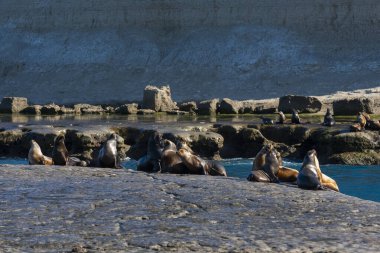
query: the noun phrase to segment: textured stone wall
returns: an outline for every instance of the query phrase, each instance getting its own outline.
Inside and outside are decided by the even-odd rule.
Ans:
[[[194,1],[176,0],[105,1],[99,0],[86,1],[68,0],[64,1],[52,0],[0,0],[0,96],[27,96],[31,102],[42,103],[53,101],[59,103],[70,103],[82,101],[97,103],[142,99],[143,88],[149,84],[170,84],[174,99],[179,100],[224,97],[242,99],[275,97],[290,93],[309,95],[323,95],[339,90],[349,90],[379,86],[380,60],[379,40],[380,14],[380,2],[373,0],[298,0],[284,1],[280,0]]]

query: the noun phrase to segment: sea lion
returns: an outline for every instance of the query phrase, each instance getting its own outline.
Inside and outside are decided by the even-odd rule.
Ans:
[[[115,168],[119,169],[123,168],[120,164],[120,162],[117,151],[117,135],[113,132],[102,146],[98,154],[97,161],[97,165],[103,168]]]
[[[280,182],[296,182],[299,172],[296,170],[291,168],[285,167],[283,165],[281,154],[275,148],[274,150],[279,164],[279,168],[278,172],[276,176],[277,176]]]
[[[283,112],[281,111],[279,111],[278,114],[279,114],[278,119],[279,120],[275,123],[280,124],[284,124],[286,122],[286,118]]]
[[[369,114],[368,114],[364,112],[362,114],[364,118],[365,116],[366,122],[365,128],[369,130],[373,130],[376,131],[380,130],[380,122],[378,121],[372,120]]]
[[[185,149],[179,149],[177,153],[179,155],[183,162],[186,166],[188,170],[188,173],[193,174],[205,175],[218,176],[227,176],[226,170],[225,169],[223,165],[215,161],[205,160],[198,156]]]
[[[250,181],[265,182],[279,183],[279,180],[277,176],[279,169],[280,164],[278,159],[277,154],[272,145],[269,144],[264,146],[256,156],[253,168],[250,175],[246,178]]]
[[[359,112],[357,116],[357,123],[359,123],[362,131],[363,129],[364,131],[367,122],[366,118],[363,114],[362,112]]]
[[[188,151],[193,154],[195,154],[195,153],[186,143],[181,141],[177,141],[176,144],[177,150],[182,149],[184,149]]]
[[[291,123],[296,124],[301,124],[301,121],[297,110],[293,109],[292,112],[292,114]]]
[[[139,159],[137,165],[137,170],[139,171],[152,172],[157,172],[161,171],[161,160],[163,148],[161,136],[156,130],[149,138],[147,146],[147,154]]]
[[[53,165],[53,159],[44,155],[43,154],[40,147],[36,141],[32,140],[30,142],[30,147],[28,155],[28,163],[31,165]]]
[[[331,126],[335,125],[335,121],[332,114],[329,107],[328,109],[327,107],[326,115],[325,113],[323,125],[326,126]]]
[[[190,174],[208,175],[207,166],[208,166],[205,160],[196,155],[193,154],[187,150],[182,148],[177,151],[177,153],[187,168]]]
[[[297,184],[299,188],[316,190],[323,189],[325,188],[322,185],[322,175],[321,171],[319,167],[319,163],[316,155],[316,151],[314,149],[309,151],[308,151],[304,158],[302,166],[299,172],[299,174],[297,178]]]
[[[272,119],[263,117],[263,116],[260,117],[262,121],[262,124],[269,125],[275,124],[274,123],[274,121]]]
[[[56,137],[54,142],[54,146],[52,154],[52,158],[55,165],[63,165],[63,166],[68,164],[69,156],[68,150],[67,149],[65,145],[65,136],[61,134]]]
[[[188,170],[186,166],[182,161],[181,157],[177,154],[177,148],[175,144],[169,140],[164,140],[163,143],[164,143],[164,147],[161,158],[161,173],[166,173],[183,174],[188,173]]]

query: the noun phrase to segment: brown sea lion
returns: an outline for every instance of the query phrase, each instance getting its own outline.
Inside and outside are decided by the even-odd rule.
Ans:
[[[28,157],[28,163],[31,165],[53,165],[53,159],[42,154],[41,148],[40,147],[36,141],[32,140],[31,139],[30,144],[31,146],[29,150]]]
[[[193,154],[187,150],[182,148],[177,151],[177,153],[183,162],[186,166],[189,171],[190,175],[191,174],[208,175],[209,174],[207,170],[207,165],[206,161],[198,156]]]
[[[161,171],[161,160],[163,148],[162,139],[160,134],[156,131],[149,137],[149,138],[147,146],[147,154],[139,159],[137,165],[137,171],[153,172],[157,172]]]
[[[335,125],[335,121],[333,116],[330,110],[330,108],[327,108],[326,115],[325,113],[323,125],[326,126],[331,126]]]
[[[263,182],[267,182],[278,183],[279,181],[277,175],[279,171],[280,162],[277,157],[277,153],[271,144],[264,146],[259,152],[256,156],[253,168],[250,175],[246,178],[250,181]]]
[[[279,164],[279,169],[277,175],[277,176],[280,182],[295,182],[299,173],[297,170],[283,166],[282,159],[280,152],[274,149],[276,154],[277,159]]]
[[[367,122],[366,118],[363,114],[362,112],[359,112],[357,116],[357,123],[359,123],[362,130],[364,130]]]
[[[278,119],[279,120],[275,123],[280,124],[285,124],[286,120],[286,118],[283,112],[281,111],[279,111],[278,114],[279,114]]]
[[[297,110],[293,109],[292,112],[292,114],[291,123],[296,124],[301,124],[301,121]]]
[[[364,112],[362,114],[364,118],[365,116],[366,122],[365,128],[369,130],[373,130],[376,131],[380,130],[380,122],[376,120],[372,120],[369,114],[368,114]]]
[[[195,153],[186,143],[181,141],[177,141],[176,144],[177,150],[182,149],[184,149],[188,151],[193,154],[195,154]]]
[[[106,168],[115,168],[119,169],[123,168],[120,164],[120,162],[117,151],[117,135],[113,132],[102,146],[98,154],[97,160],[97,164],[99,167]]]
[[[181,158],[177,153],[177,148],[175,144],[169,140],[165,140],[163,141],[164,147],[161,158],[161,173],[169,173],[180,174],[184,174],[188,173],[188,170],[186,166],[183,162]]]
[[[198,156],[185,149],[179,149],[177,153],[181,158],[183,162],[186,166],[190,174],[210,175],[213,176],[227,176],[226,170],[225,170],[224,166],[219,163],[215,161],[205,160]]]
[[[55,165],[67,165],[68,163],[69,158],[69,154],[65,145],[65,139],[64,135],[59,135],[55,138],[54,145],[54,146],[52,154],[52,158]]]

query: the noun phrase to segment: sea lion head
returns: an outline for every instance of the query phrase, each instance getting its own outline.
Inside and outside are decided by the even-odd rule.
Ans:
[[[65,141],[65,136],[62,134],[61,134],[57,136],[55,140],[55,143],[60,143]]]
[[[317,153],[315,149],[311,149],[313,150],[309,150],[305,156],[303,162],[304,165],[309,163],[316,164],[316,161]]]
[[[163,141],[164,150],[170,150],[177,151],[177,147],[176,146],[172,141],[165,139]]]

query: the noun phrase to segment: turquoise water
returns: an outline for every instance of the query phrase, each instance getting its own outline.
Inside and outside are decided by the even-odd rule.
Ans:
[[[337,165],[322,165],[321,169],[325,174],[336,180],[342,193],[364,199],[380,202],[380,166],[359,166]],[[227,160],[223,160],[222,162],[226,169],[229,176],[233,177],[237,177],[245,179],[251,171],[253,159],[229,159]],[[0,164],[27,164],[27,159],[18,159],[0,158]],[[128,160],[123,162],[123,165],[128,168],[136,169],[136,160]],[[299,163],[289,162],[285,161],[284,165],[291,168],[299,169],[302,165]]]

